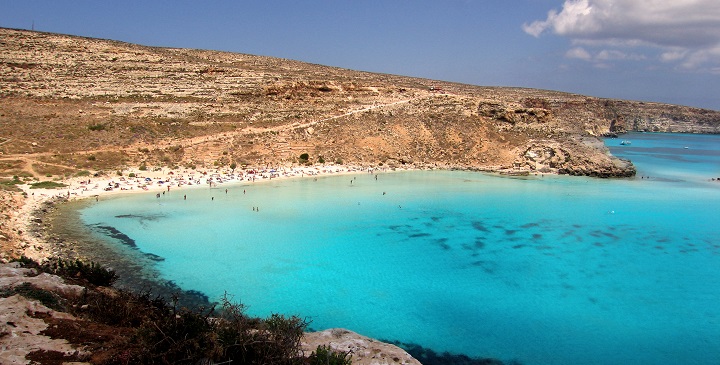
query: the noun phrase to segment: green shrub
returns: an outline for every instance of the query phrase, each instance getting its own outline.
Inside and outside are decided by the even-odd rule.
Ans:
[[[114,270],[107,269],[94,262],[87,264],[79,260],[68,260],[57,258],[46,262],[42,267],[43,271],[49,272],[60,276],[65,277],[84,280],[93,285],[100,286],[110,286],[117,280],[117,276]]]
[[[223,300],[222,320],[217,323],[216,331],[220,346],[223,350],[223,356],[216,360],[224,361],[233,360],[239,363],[258,364],[296,364],[300,351],[301,339],[308,322],[296,316],[286,317],[275,313],[269,318],[264,320],[248,317],[244,313],[245,307],[241,304],[231,303],[226,296]]]
[[[88,157],[87,155],[87,160],[90,161],[96,161],[96,156],[94,155],[89,155]]]
[[[301,164],[309,164],[309,155],[308,153],[304,153],[299,156],[298,161]]]
[[[16,185],[21,184],[22,184],[22,180],[21,182],[17,177],[15,177],[11,180],[8,179],[4,179],[0,180],[0,186],[3,186],[8,188],[9,189],[16,189]]]
[[[30,189],[52,189],[65,187],[68,186],[62,183],[51,181],[41,181],[43,182],[38,182],[31,184]]]
[[[141,171],[146,171],[147,169],[147,167],[144,163],[140,165],[138,169]]]
[[[128,174],[128,177],[131,178],[135,178],[136,176],[136,174],[131,172],[131,173]]]
[[[97,124],[89,125],[88,128],[89,130],[94,131],[101,131],[106,129],[106,125],[101,123],[99,123]]]
[[[77,178],[78,177],[86,177],[91,175],[92,174],[88,171],[86,170],[82,170],[76,173]]]
[[[320,345],[308,358],[308,365],[352,365],[352,355],[347,352],[337,352],[333,350],[329,347],[324,345]]]
[[[65,309],[61,302],[61,298],[55,293],[36,287],[31,284],[26,282],[11,288],[0,289],[0,297],[4,298],[19,294],[28,299],[33,299],[38,301],[47,307],[56,310],[63,310]]]

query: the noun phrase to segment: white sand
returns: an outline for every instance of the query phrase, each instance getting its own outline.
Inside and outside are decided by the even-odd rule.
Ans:
[[[207,170],[201,169],[194,170],[188,169],[156,169],[152,171],[126,170],[122,176],[76,177],[59,181],[68,186],[56,189],[30,189],[30,185],[19,185],[27,195],[26,203],[18,210],[15,221],[15,229],[24,231],[22,248],[24,255],[40,262],[52,256],[51,247],[46,243],[27,233],[31,225],[36,224],[32,219],[35,211],[41,208],[44,202],[57,198],[65,198],[70,200],[85,199],[94,199],[99,200],[110,195],[137,193],[143,193],[184,190],[242,183],[259,183],[281,178],[305,178],[336,174],[371,173],[397,171],[397,168],[324,165],[325,166],[302,166],[270,168],[250,168],[231,170],[227,168]],[[413,169],[409,167],[401,170]]]

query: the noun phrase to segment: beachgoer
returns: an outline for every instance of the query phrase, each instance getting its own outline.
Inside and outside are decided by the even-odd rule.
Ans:
[[[184,194],[184,200],[188,199],[187,198],[186,194],[185,196]]]

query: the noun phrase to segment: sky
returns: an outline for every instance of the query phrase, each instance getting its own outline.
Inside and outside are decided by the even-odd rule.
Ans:
[[[109,39],[154,46],[208,49],[278,57],[357,70],[401,75],[487,86],[513,86],[555,90],[600,97],[662,102],[720,110],[720,0],[348,0],[209,0],[205,1],[133,0],[103,1],[89,0],[0,0],[0,27],[25,29]]]

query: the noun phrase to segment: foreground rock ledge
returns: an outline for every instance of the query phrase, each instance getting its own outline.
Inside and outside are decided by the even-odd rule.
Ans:
[[[337,351],[348,352],[352,354],[353,364],[366,365],[403,364],[414,364],[421,365],[421,363],[410,355],[400,347],[375,340],[345,329],[336,328],[317,332],[306,333],[303,339],[302,347],[305,355],[309,355],[313,351],[320,345],[328,346],[333,350]]]
[[[31,352],[44,351],[72,354],[85,353],[81,345],[72,344],[63,339],[52,338],[42,333],[49,327],[47,319],[77,320],[74,316],[48,308],[36,300],[26,298],[19,294],[0,299],[0,364],[32,364],[26,358]],[[320,332],[306,333],[302,340],[302,349],[305,356],[309,355],[321,345],[325,345],[336,351],[351,352],[353,364],[370,365],[400,364],[418,365],[422,364],[399,347],[372,339],[344,329],[330,329]],[[60,294],[79,294],[84,289],[80,286],[66,284],[63,279],[57,276],[44,273],[39,275],[35,269],[20,268],[18,263],[0,263],[0,291],[14,288],[24,283],[28,283],[38,288]],[[89,364],[75,362],[71,364]]]

